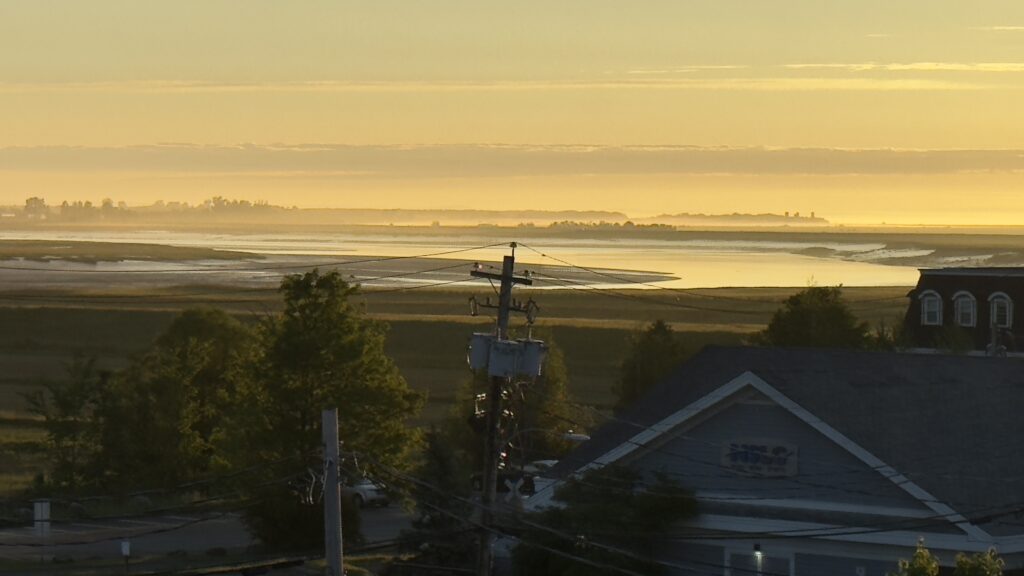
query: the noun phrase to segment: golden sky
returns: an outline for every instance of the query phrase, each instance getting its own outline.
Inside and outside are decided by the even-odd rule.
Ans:
[[[1017,0],[906,0],[652,1],[470,2],[466,1],[186,0],[159,2],[130,0],[0,1],[0,202],[17,203],[36,193],[53,202],[109,196],[133,203],[169,200],[197,201],[217,194],[307,206],[610,209],[641,216],[664,212],[812,211],[839,222],[1024,223],[1024,3]]]

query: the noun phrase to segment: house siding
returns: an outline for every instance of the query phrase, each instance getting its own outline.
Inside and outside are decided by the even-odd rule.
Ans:
[[[795,576],[816,576],[820,575],[841,576],[884,576],[896,570],[896,563],[889,561],[884,561],[855,558],[848,558],[811,554],[795,554]]]
[[[671,576],[694,576],[695,574],[722,575],[725,569],[725,550],[722,546],[698,544],[682,542],[665,542],[660,548],[656,558],[668,565],[665,572]]]
[[[778,405],[768,404],[766,399],[758,394],[721,410],[712,417],[694,427],[676,434],[653,450],[647,451],[630,464],[652,477],[659,473],[665,474],[696,492],[711,492],[736,495],[739,503],[751,503],[741,499],[746,495],[755,495],[759,498],[804,500],[853,505],[905,508],[928,511],[924,505],[865,464]],[[722,446],[743,438],[774,440],[794,445],[797,449],[798,474],[790,478],[752,477],[721,467]]]

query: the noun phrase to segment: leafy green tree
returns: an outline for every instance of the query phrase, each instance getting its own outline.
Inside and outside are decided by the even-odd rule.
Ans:
[[[854,348],[867,348],[870,342],[869,327],[866,322],[859,322],[842,296],[841,287],[820,287],[814,286],[801,291],[785,300],[783,307],[776,311],[766,330],[759,334],[758,341],[771,346]]]
[[[521,543],[513,552],[515,574],[605,575],[618,574],[628,571],[645,574],[664,573],[664,566],[651,560],[658,544],[658,536],[664,535],[675,522],[693,516],[696,512],[696,505],[691,493],[666,478],[659,478],[644,487],[644,479],[639,473],[620,466],[607,466],[570,479],[555,492],[555,499],[564,504],[526,515]],[[579,561],[549,551],[554,550],[585,560]]]
[[[196,309],[183,312],[147,351],[114,377],[104,389],[96,413],[100,420],[102,448],[97,460],[105,475],[104,483],[112,487],[169,486],[202,477],[223,466],[222,441],[227,419],[234,408],[240,383],[247,379],[253,341],[251,330],[225,312],[212,309]]]
[[[450,413],[443,423],[427,432],[427,447],[416,474],[426,484],[411,486],[411,492],[424,516],[413,524],[416,530],[405,535],[404,548],[416,554],[415,563],[472,569],[477,543],[477,533],[464,531],[464,518],[472,515],[473,509],[468,503],[471,477],[481,474],[483,467],[483,417],[475,416],[475,395],[489,389],[489,377],[482,371],[467,380],[458,392]],[[558,457],[572,446],[561,437],[564,432],[588,421],[588,415],[569,401],[569,381],[563,353],[549,332],[536,334],[550,347],[540,377],[509,384],[503,405],[508,415],[502,422],[502,435],[514,469],[530,460]]]
[[[1005,563],[994,548],[991,548],[985,552],[968,555],[962,553],[958,554],[955,559],[956,565],[953,574],[956,576],[1002,576]]]
[[[411,457],[421,445],[419,432],[407,426],[407,421],[416,415],[424,398],[410,388],[385,350],[386,325],[368,318],[350,299],[358,290],[344,281],[339,272],[314,272],[286,277],[279,288],[284,298],[284,312],[262,324],[255,372],[247,396],[251,413],[259,417],[248,426],[251,453],[266,462],[290,454],[305,454],[319,449],[321,443],[320,414],[324,408],[338,407],[340,436],[346,451],[366,455],[386,466],[408,469]]]
[[[518,380],[507,386],[504,404],[508,415],[502,422],[502,437],[507,441],[511,456],[516,462],[560,457],[573,446],[561,436],[570,430],[582,432],[594,421],[589,412],[571,402],[569,392],[569,377],[562,350],[549,332],[538,335],[549,347],[540,376],[534,379]],[[444,437],[453,447],[468,474],[479,473],[483,465],[483,430],[485,419],[484,414],[475,414],[476,409],[486,407],[475,402],[475,395],[488,392],[490,381],[484,370],[467,379],[456,395],[456,400],[442,427]]]
[[[508,428],[509,444],[508,449],[513,452],[512,458],[524,461],[547,459],[558,459],[572,448],[573,444],[563,437],[568,432],[585,432],[593,422],[593,415],[570,401],[569,378],[563,351],[548,331],[539,335],[549,345],[541,376],[531,381],[520,383],[511,396],[510,401],[514,416],[514,425]]]
[[[918,541],[917,547],[911,559],[907,560],[901,559],[898,563],[898,569],[895,573],[891,573],[890,576],[938,576],[939,572],[939,565],[938,561],[925,546],[923,539]]]
[[[470,517],[474,511],[470,501],[470,470],[447,430],[432,426],[425,435],[426,447],[414,475],[423,481],[404,485],[417,504],[420,515],[412,524],[413,530],[403,532],[400,538],[399,547],[402,553],[411,556],[410,561],[417,564],[443,566],[452,570],[461,568],[467,570],[472,569],[477,542],[477,532],[466,530],[464,518]],[[400,575],[407,571],[395,569]]]
[[[337,406],[339,414],[339,435],[347,459],[357,458],[365,468],[408,470],[422,443],[420,432],[406,425],[422,406],[423,396],[411,390],[384,349],[386,326],[369,318],[350,300],[358,289],[346,283],[338,272],[313,272],[285,277],[280,289],[284,299],[284,312],[265,321],[259,331],[258,351],[252,376],[242,390],[241,409],[237,413],[236,463],[248,465],[289,459],[295,469],[320,470],[321,410]],[[316,517],[295,498],[288,504],[286,487],[280,486],[275,493],[270,487],[260,492],[260,499],[281,505],[250,508],[250,526],[270,528],[259,534],[268,544],[297,548],[302,542],[289,537],[306,529],[315,534]],[[319,540],[304,540],[311,549]]]
[[[633,403],[649,389],[670,373],[685,357],[685,350],[668,324],[659,318],[644,330],[632,336],[628,353],[620,368],[620,379],[613,389],[617,399],[615,410],[620,411]]]
[[[47,454],[50,460],[50,487],[59,491],[75,492],[91,482],[91,466],[99,450],[99,430],[93,417],[102,391],[109,377],[109,373],[97,370],[95,358],[76,357],[67,370],[67,378],[59,382],[44,383],[44,389],[26,395],[29,411],[42,417],[47,435]]]

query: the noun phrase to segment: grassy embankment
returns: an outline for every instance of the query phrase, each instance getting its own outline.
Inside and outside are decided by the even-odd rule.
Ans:
[[[26,485],[39,467],[43,433],[39,423],[26,412],[23,394],[38,387],[40,381],[60,379],[75,354],[96,356],[103,367],[122,367],[128,357],[144,350],[184,306],[218,305],[254,321],[280,304],[274,290],[236,292],[214,287],[178,289],[159,294],[135,292],[128,288],[107,294],[51,294],[44,302],[24,299],[28,294],[5,292],[0,299],[0,387],[0,492],[9,492]],[[707,344],[737,344],[765,325],[781,301],[797,288],[738,288],[688,291],[649,290],[609,293],[586,291],[517,291],[517,298],[535,297],[541,308],[538,330],[547,330],[565,353],[573,396],[577,401],[605,408],[613,401],[610,389],[616,377],[629,335],[657,317],[672,323],[691,352]],[[428,394],[428,402],[420,422],[434,421],[445,414],[468,374],[465,362],[466,345],[471,332],[490,330],[493,320],[483,317],[469,318],[467,300],[471,294],[485,295],[479,290],[416,290],[404,292],[368,292],[361,298],[369,314],[387,321],[391,327],[387,348],[411,386]],[[884,320],[889,326],[902,321],[906,288],[849,288],[844,291],[858,316],[873,323]],[[513,325],[522,327],[522,319],[513,318]]]
[[[113,262],[126,260],[171,262],[176,261],[259,259],[259,255],[197,247],[183,247],[143,243],[127,243],[70,241],[66,242],[43,240],[0,240],[0,256],[3,260],[54,261],[58,260],[82,263]]]

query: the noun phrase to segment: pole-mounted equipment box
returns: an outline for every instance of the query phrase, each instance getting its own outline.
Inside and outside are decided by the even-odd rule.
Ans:
[[[475,370],[487,369],[488,375],[509,378],[518,376],[532,378],[540,375],[547,351],[547,347],[543,341],[530,339],[511,340],[499,340],[494,334],[476,333],[472,337],[467,356],[470,369]]]

